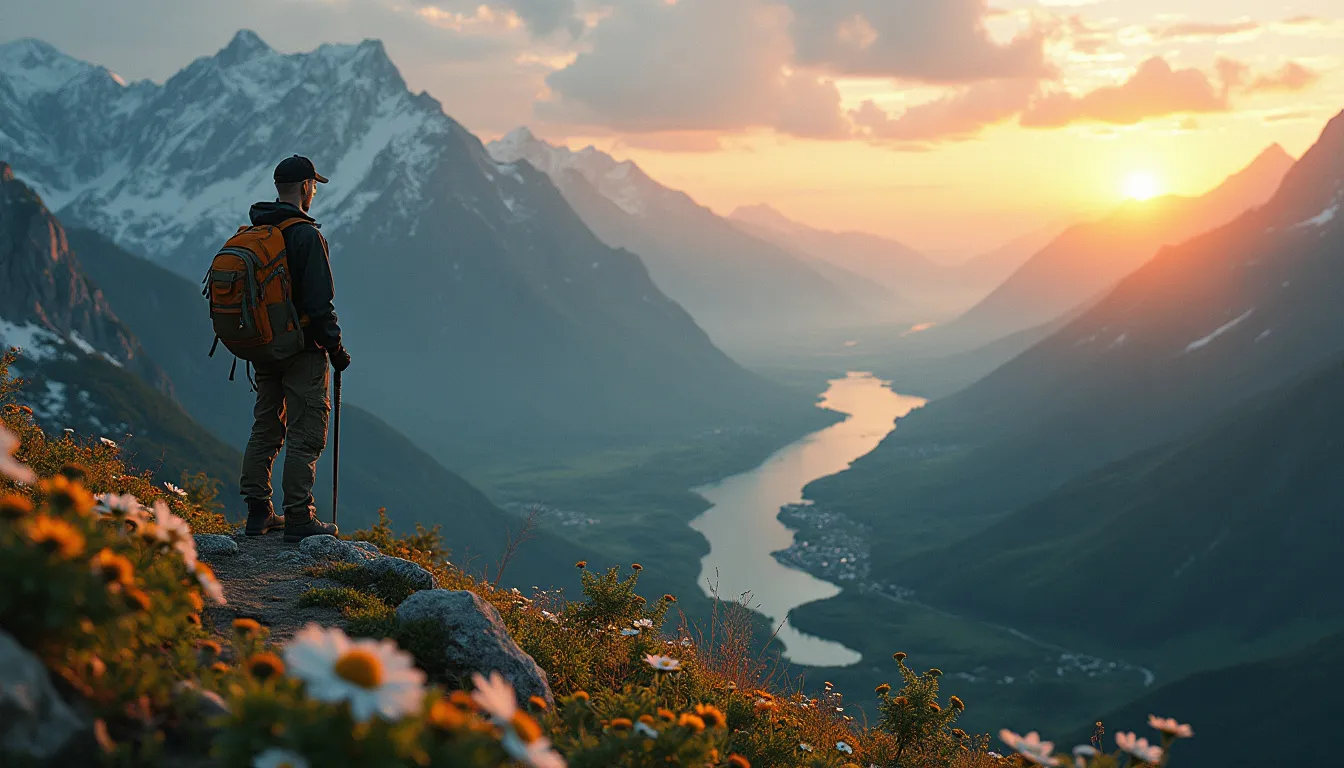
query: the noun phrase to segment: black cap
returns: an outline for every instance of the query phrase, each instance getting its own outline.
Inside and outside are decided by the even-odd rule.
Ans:
[[[296,154],[281,161],[276,167],[274,173],[274,183],[295,183],[313,179],[322,183],[327,183],[329,179],[317,173],[313,163],[310,159]]]

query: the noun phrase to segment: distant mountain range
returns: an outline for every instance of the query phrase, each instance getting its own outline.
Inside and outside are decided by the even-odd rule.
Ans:
[[[1065,327],[967,389],[915,412],[874,452],[857,462],[849,472],[816,483],[808,492],[817,499],[894,526],[892,517],[963,532],[1039,499],[1080,474],[1182,436],[1248,398],[1282,385],[1344,351],[1339,296],[1344,289],[1344,227],[1337,216],[1344,194],[1344,115],[1331,121],[1310,151],[1290,170],[1271,201],[1219,228],[1164,250]]]
[[[684,310],[655,287],[637,256],[601,243],[546,177],[525,163],[499,163],[429,95],[410,93],[379,41],[323,46],[309,53],[280,54],[246,30],[215,55],[198,59],[162,84],[126,83],[102,67],[76,61],[41,41],[21,40],[0,46],[0,150],[69,223],[99,232],[121,246],[194,280],[224,237],[245,221],[249,203],[274,196],[269,176],[277,159],[296,152],[312,157],[333,182],[323,187],[314,210],[331,242],[339,311],[355,361],[347,381],[349,392],[441,460],[460,462],[522,449],[545,453],[692,434],[699,430],[812,417],[812,407],[740,368],[717,348]]]
[[[893,302],[889,293],[865,283],[858,275],[811,262],[790,249],[748,233],[681,192],[658,184],[632,161],[620,161],[590,146],[577,151],[543,142],[523,127],[488,145],[489,152],[498,162],[513,163],[524,161],[548,175],[585,222],[607,245],[629,249],[641,257],[656,284],[690,313],[716,341],[731,348],[750,347],[809,328],[850,326],[869,322]]]
[[[883,319],[902,319],[912,323],[944,320],[962,312],[984,297],[1029,255],[1012,249],[1000,249],[995,256],[985,255],[963,265],[951,266],[936,263],[915,249],[899,241],[861,232],[835,232],[818,229],[790,219],[769,205],[761,204],[737,208],[729,217],[746,231],[803,255],[814,264],[842,270],[889,291],[896,298]]]
[[[1270,200],[1294,159],[1277,143],[1262,152],[1248,166],[1205,195],[1195,198],[1170,195],[1146,201],[1129,201],[1103,220],[1072,226],[1027,261],[979,303],[952,322],[933,330],[927,335],[949,350],[979,345],[1048,322],[1103,295],[1122,278],[1152,258],[1161,246],[1180,242],[1231,221],[1243,213]]]

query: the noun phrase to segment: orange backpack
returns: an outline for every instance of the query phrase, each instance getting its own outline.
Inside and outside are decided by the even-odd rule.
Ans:
[[[209,310],[216,338],[210,355],[221,341],[235,357],[253,363],[281,361],[304,349],[304,327],[308,319],[300,315],[292,301],[293,282],[287,259],[283,230],[305,219],[290,218],[277,225],[243,226],[225,243],[214,258],[204,280],[203,294],[209,299]]]

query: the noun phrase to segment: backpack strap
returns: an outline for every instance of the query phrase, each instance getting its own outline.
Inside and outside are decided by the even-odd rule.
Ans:
[[[295,224],[313,223],[307,219],[298,217],[291,217],[281,222],[281,223],[275,226],[282,231]]]

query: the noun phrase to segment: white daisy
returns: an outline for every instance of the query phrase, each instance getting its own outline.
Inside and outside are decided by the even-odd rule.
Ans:
[[[119,447],[118,443],[108,438],[104,437],[100,437],[99,439],[102,444],[109,447],[113,448],[117,448]]]
[[[131,494],[102,493],[94,496],[100,512],[111,513],[119,513],[123,515],[143,512],[144,508],[136,497]]]
[[[646,618],[633,622],[633,627],[644,629],[651,629],[654,625],[653,620]]]
[[[633,729],[635,732],[650,739],[655,739],[659,737],[660,732],[644,722],[641,721],[634,724]]]
[[[681,664],[679,660],[670,657],[658,655],[645,655],[645,662],[659,672],[678,672],[681,668]]]
[[[31,484],[37,481],[35,473],[26,465],[14,459],[13,455],[20,446],[20,439],[0,424],[0,474],[22,484]]]
[[[424,698],[425,674],[415,666],[410,655],[401,651],[392,640],[350,639],[340,628],[326,628],[310,623],[295,636],[285,648],[284,659],[291,673],[305,683],[308,696],[315,700],[334,703],[347,702],[355,719],[362,722],[377,714],[388,720],[395,720],[418,711]]]
[[[690,647],[694,645],[693,641],[689,638],[683,638],[681,641],[681,645],[684,647]]]
[[[197,563],[197,552],[194,539],[189,525],[185,520],[173,513],[163,499],[155,501],[153,509],[154,515],[153,524],[146,534],[157,540],[169,544],[181,555],[189,570],[195,571]]]
[[[1146,763],[1156,764],[1161,762],[1163,751],[1160,746],[1152,745],[1144,738],[1139,738],[1134,732],[1118,732],[1115,736],[1117,745],[1121,750]]]
[[[1091,758],[1101,755],[1100,751],[1090,745],[1077,745],[1072,751],[1076,768],[1086,768]]]
[[[1055,743],[1041,740],[1038,733],[1034,731],[1022,736],[1004,728],[1000,733],[1000,739],[1029,762],[1039,765],[1053,768],[1059,765],[1059,760],[1053,756]]]
[[[621,635],[626,636],[636,636],[640,634],[640,630],[632,628],[621,629]]]
[[[815,750],[812,745],[805,743],[799,743],[799,749],[804,752],[811,753]]]
[[[549,621],[553,623],[560,623],[560,620],[558,616],[546,610],[542,610],[541,613],[544,618]]]
[[[841,741],[836,743],[836,749],[842,753],[848,755],[853,754],[853,749],[850,745],[843,741]]]
[[[222,586],[217,579],[212,569],[204,563],[197,562],[193,566],[194,575],[206,596],[217,604],[226,604],[227,602]]]
[[[510,723],[518,710],[516,693],[512,685],[497,671],[492,671],[487,678],[478,673],[473,673],[473,681],[475,688],[471,695],[473,699],[491,718],[497,724],[502,725]]]
[[[186,497],[188,492],[170,482],[164,481],[163,485],[168,491],[180,497]]]
[[[310,764],[301,754],[290,750],[272,747],[254,757],[252,763],[252,768],[309,768]]]
[[[1153,728],[1163,733],[1176,738],[1191,738],[1194,734],[1191,726],[1187,724],[1180,724],[1175,719],[1169,718],[1160,718],[1155,715],[1150,714],[1148,724]]]

